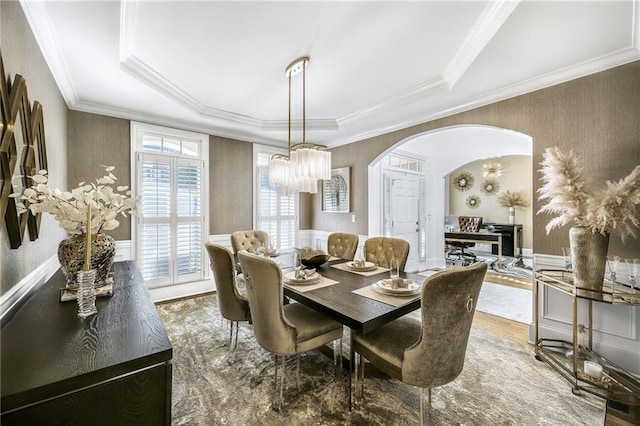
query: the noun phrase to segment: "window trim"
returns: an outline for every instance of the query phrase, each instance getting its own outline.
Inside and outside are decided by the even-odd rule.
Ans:
[[[253,229],[258,229],[259,203],[258,197],[259,195],[258,168],[258,158],[259,154],[270,154],[268,155],[280,154],[287,155],[287,149],[254,143],[253,146],[253,164],[252,171],[253,193],[253,198],[252,198],[254,206],[253,211]],[[299,216],[300,204],[299,195],[297,195],[295,199],[296,206],[295,223],[296,232],[294,245],[299,245],[300,232],[299,225]]]
[[[146,123],[131,121],[130,126],[130,176],[132,196],[136,198],[139,183],[137,173],[137,155],[143,152],[156,155],[182,158],[203,161],[202,182],[203,187],[202,204],[202,211],[204,218],[202,229],[202,238],[204,243],[210,240],[209,229],[210,222],[209,201],[209,135],[205,134]],[[178,156],[142,148],[142,136],[145,132],[183,139],[189,139],[198,142],[200,146],[199,156]],[[133,260],[137,260],[138,249],[136,236],[138,232],[139,217],[135,215],[135,220],[132,220],[131,233],[131,252]],[[202,252],[203,271],[202,280],[207,280],[211,277],[208,258],[208,254],[203,244],[201,248]],[[175,283],[175,285],[183,285],[186,283]]]

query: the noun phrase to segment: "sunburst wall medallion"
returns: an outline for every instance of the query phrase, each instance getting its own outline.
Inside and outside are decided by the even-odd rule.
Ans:
[[[476,195],[469,195],[471,196],[467,197],[465,202],[467,207],[474,209],[479,207],[481,203],[481,199]]]
[[[489,178],[491,179],[485,179],[481,182],[480,187],[481,190],[485,195],[490,196],[496,195],[500,187],[500,186],[499,182],[495,179]]]
[[[474,178],[472,174],[465,171],[463,171],[458,173],[454,176],[452,181],[455,188],[460,191],[466,191],[470,190],[473,186],[474,182]]]
[[[490,177],[494,177],[498,178],[502,176],[504,171],[504,168],[502,164],[497,162],[490,162],[492,163],[484,164],[483,167],[483,176],[488,178]]]

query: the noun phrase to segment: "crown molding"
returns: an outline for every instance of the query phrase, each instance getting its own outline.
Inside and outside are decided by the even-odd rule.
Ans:
[[[134,121],[137,121],[185,130],[203,133],[214,136],[223,137],[247,142],[258,143],[280,147],[286,147],[286,142],[279,140],[268,138],[261,135],[248,132],[238,129],[230,129],[197,123],[185,120],[171,119],[165,117],[127,109],[109,107],[84,101],[78,101],[70,109],[76,111],[102,115]]]
[[[392,97],[382,102],[346,115],[337,120],[338,126],[343,126],[351,124],[357,121],[365,119],[372,115],[377,114],[384,113],[391,110],[405,107],[411,104],[417,100],[422,99],[428,95],[448,89],[448,82],[442,77],[437,78],[426,82],[401,93],[397,96]]]
[[[346,138],[339,139],[327,144],[328,148],[333,148],[389,133],[395,131],[467,111],[490,104],[552,86],[626,64],[640,59],[640,49],[631,47],[568,67],[531,79],[497,89],[471,99],[467,102],[444,109],[430,114],[422,112],[417,113],[413,116],[403,121],[356,134]]]
[[[50,69],[51,73],[69,108],[78,100],[78,96],[65,60],[56,42],[50,21],[49,15],[46,9],[46,3],[20,0],[20,4],[36,41],[44,58]]]
[[[454,86],[509,17],[519,4],[521,0],[502,0],[489,2],[465,38],[462,44],[443,73],[444,78],[448,84],[450,90]]]

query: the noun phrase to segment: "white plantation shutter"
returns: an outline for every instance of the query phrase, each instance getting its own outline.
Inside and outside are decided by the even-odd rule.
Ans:
[[[203,257],[203,248],[204,242],[203,227],[205,218],[203,214],[203,161],[188,159],[167,155],[140,153],[139,158],[139,193],[142,197],[142,208],[139,215],[138,240],[138,262],[144,278],[149,288],[155,288],[173,284],[198,280],[204,278]]]
[[[269,185],[268,164],[270,153],[259,153],[257,159],[256,173],[257,185],[256,195],[257,217],[256,223],[257,229],[268,232],[273,245],[279,250],[293,248],[296,243],[298,223],[297,222],[298,207],[297,203],[298,193],[284,193],[281,188]]]

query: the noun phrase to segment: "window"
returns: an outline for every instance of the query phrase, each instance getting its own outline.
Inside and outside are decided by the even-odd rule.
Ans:
[[[269,233],[271,244],[280,250],[294,247],[297,241],[298,219],[298,194],[285,191],[281,187],[269,186],[268,166],[271,155],[283,152],[275,149],[254,144],[255,182],[255,228]]]
[[[153,288],[202,280],[208,276],[208,260],[204,251],[204,243],[208,234],[208,215],[204,187],[206,181],[208,136],[138,123],[132,123],[132,134],[135,150],[135,193],[143,198],[135,226],[134,239],[136,258],[147,286]]]

